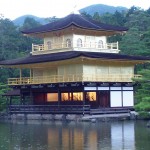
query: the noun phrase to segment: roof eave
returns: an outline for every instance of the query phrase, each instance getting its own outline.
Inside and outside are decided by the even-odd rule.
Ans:
[[[126,34],[127,31],[112,30],[99,29],[89,28],[88,28],[77,26],[78,27],[81,29],[92,31],[96,31],[100,32],[100,31],[104,32],[113,33],[111,32],[118,34]],[[60,28],[56,30],[50,30],[37,32],[25,33],[22,34],[25,36],[34,36],[46,33],[60,31],[68,28],[69,26],[68,27]]]

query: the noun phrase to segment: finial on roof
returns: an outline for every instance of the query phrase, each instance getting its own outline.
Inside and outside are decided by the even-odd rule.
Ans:
[[[72,10],[71,14],[80,14],[79,10],[77,9],[77,5],[76,4],[73,8],[73,12]]]

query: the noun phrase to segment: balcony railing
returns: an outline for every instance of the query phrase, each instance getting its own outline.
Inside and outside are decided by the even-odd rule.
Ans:
[[[90,105],[10,105],[8,108],[8,112],[11,114],[84,114],[82,113],[86,114],[90,114]]]
[[[50,53],[53,53],[58,51],[58,52],[62,51],[73,50],[85,51],[89,51],[93,50],[91,51],[103,52],[114,53],[118,53],[119,51],[118,46],[118,42],[114,43],[111,43],[99,44],[95,42],[86,42],[82,44],[72,43],[69,44],[65,43],[56,43],[48,45],[41,44],[37,45],[36,44],[32,44],[32,54]]]
[[[114,74],[110,74],[106,75],[107,74],[103,75],[72,75],[64,76],[58,75],[50,76],[46,76],[30,77],[14,78],[9,78],[8,81],[8,85],[20,85],[37,84],[41,84],[56,83],[73,82],[132,82],[132,78],[141,78],[141,75],[128,75]]]

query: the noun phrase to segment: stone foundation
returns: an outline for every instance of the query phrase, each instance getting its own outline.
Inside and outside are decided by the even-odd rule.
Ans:
[[[83,115],[67,114],[68,115],[64,114],[15,114],[8,116],[8,119],[15,120],[40,120],[57,121],[77,121],[75,122],[81,121],[85,121],[94,122],[92,123],[99,121],[108,122],[106,121],[117,120],[128,120],[132,119],[131,120],[135,119],[135,116],[134,115],[129,113],[124,113],[126,114],[110,114],[94,115]]]

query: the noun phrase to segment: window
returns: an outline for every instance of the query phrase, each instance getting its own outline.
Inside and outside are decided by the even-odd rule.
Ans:
[[[61,93],[61,100],[64,101],[83,101],[83,92],[68,92],[64,93]]]
[[[68,39],[66,41],[66,47],[69,48],[71,47],[71,41],[72,40]]]
[[[64,101],[71,101],[72,99],[72,93],[61,93],[61,100]]]
[[[98,48],[104,48],[103,43],[102,39],[101,41],[100,39],[98,42]]]
[[[77,41],[77,47],[82,47],[82,40],[79,38]]]
[[[51,49],[51,41],[48,41],[47,44],[47,48],[48,50]]]
[[[83,92],[74,92],[73,95],[73,101],[83,101]]]
[[[86,92],[85,96],[87,101],[96,101],[96,92]]]
[[[58,93],[47,93],[47,102],[58,102]]]

